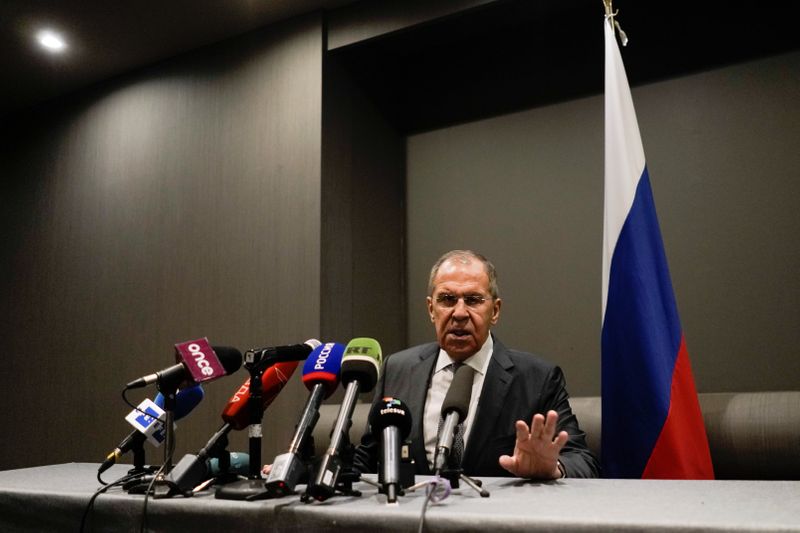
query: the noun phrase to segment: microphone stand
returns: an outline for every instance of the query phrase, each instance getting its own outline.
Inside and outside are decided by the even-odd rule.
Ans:
[[[133,468],[128,471],[128,475],[133,475],[147,472],[148,469],[145,466],[145,453],[143,445],[143,441],[136,441],[131,448],[131,451],[133,455]]]
[[[165,424],[165,461],[153,483],[152,493],[156,499],[170,497],[177,495],[191,496],[196,483],[201,481],[206,477],[207,471],[206,460],[211,453],[219,458],[220,463],[226,471],[230,465],[230,454],[224,449],[227,445],[227,434],[231,428],[227,423],[215,434],[199,455],[186,454],[173,469],[172,460],[175,448],[174,427],[174,414],[178,385],[174,375],[168,375],[163,378],[159,376],[157,386],[164,398]],[[147,492],[147,488],[142,486],[143,482],[130,488],[128,492]],[[261,392],[261,374],[270,365],[266,365],[258,375],[257,391]],[[258,419],[260,429],[260,418],[263,413],[263,407],[260,407]],[[260,453],[260,438],[257,445]],[[259,393],[259,407],[261,405]]]
[[[459,480],[463,481],[474,490],[479,493],[481,497],[489,497],[490,493],[486,489],[482,488],[482,481],[471,477],[464,474],[460,464],[454,468],[446,466],[436,473],[437,476],[448,480],[451,487],[455,489],[459,488]],[[412,486],[407,489],[410,492],[427,485],[429,481],[423,481]],[[444,464],[447,465],[447,460]]]
[[[358,381],[351,381],[347,386],[334,427],[331,432],[331,441],[327,452],[316,462],[315,467],[316,472],[310,475],[306,490],[301,497],[301,501],[307,503],[313,498],[319,501],[323,501],[337,494],[356,496],[361,496],[361,492],[352,488],[353,482],[360,479],[360,473],[353,468],[354,447],[349,438],[349,430],[352,425],[352,414],[358,399],[359,387]]]
[[[462,468],[456,469],[449,469],[441,471],[439,477],[447,479],[449,481],[452,488],[459,488],[459,479],[462,480],[473,489],[480,494],[481,497],[489,497],[490,493],[486,489],[482,488],[482,481],[477,479],[472,478],[464,474]],[[409,492],[412,492],[427,485],[430,481],[423,481],[405,489]]]
[[[220,437],[220,438],[208,451],[208,459],[215,458],[218,460],[220,474],[217,479],[216,483],[223,484],[236,479],[235,475],[230,473],[231,461],[231,453],[227,449],[228,443],[227,432]]]
[[[248,361],[245,365],[250,374],[250,395],[248,401],[248,408],[250,421],[248,428],[250,461],[248,476],[251,479],[260,479],[261,452],[262,438],[262,420],[264,411],[262,399],[263,394],[262,377],[266,369],[259,361],[255,361],[251,351],[247,353]]]
[[[185,455],[172,470],[166,479],[172,490],[172,495],[179,494],[189,497],[193,495],[195,489],[211,482],[227,482],[232,477],[229,471],[230,465],[230,453],[226,449],[228,442],[227,435],[231,428],[230,424],[224,424],[211,438],[206,445],[196,455],[190,454]],[[218,458],[221,474],[215,478],[209,477],[209,468],[207,462],[212,458]]]
[[[396,503],[398,495],[405,495],[404,490],[414,490],[415,473],[413,460],[400,459],[399,481],[390,489],[380,476],[378,482],[366,477],[353,467],[355,447],[349,439],[349,432],[345,432],[342,437],[341,452],[337,457],[337,461],[340,461],[340,468],[332,494],[318,493],[313,496],[306,491],[301,496],[301,502],[308,503],[315,499],[323,501],[335,495],[361,497],[363,492],[353,488],[353,483],[360,481],[376,487],[379,493],[387,495],[387,503]],[[401,457],[408,457],[408,443],[403,443],[401,448],[405,448],[406,452],[401,452]]]
[[[385,494],[387,498],[387,503],[395,503],[398,496],[404,496],[406,489],[415,485],[415,466],[414,462],[410,457],[409,447],[410,441],[390,443],[391,438],[387,439],[384,433],[382,441],[382,446],[390,448],[396,456],[395,458],[398,468],[397,477],[393,479],[382,460],[379,460],[378,477],[378,483],[376,484],[381,494]],[[372,483],[367,479],[362,477],[362,481]]]
[[[353,467],[353,460],[355,447],[350,441],[348,433],[352,420],[348,425],[348,431],[344,432],[341,438],[341,451],[333,460],[338,471],[333,489],[331,493],[316,493],[313,499],[320,501],[326,500],[330,497],[337,495],[360,497],[362,495],[361,491],[353,488],[353,482],[364,481],[379,488],[379,485],[371,480],[362,477],[360,472]],[[312,501],[312,495],[306,490],[301,496],[301,502],[308,503]],[[309,480],[310,485],[313,481],[314,474],[312,473]],[[317,467],[321,466],[319,461],[317,461]]]
[[[169,474],[172,468],[171,462],[175,447],[174,420],[174,413],[176,402],[177,389],[172,387],[162,387],[159,381],[158,388],[164,398],[164,404],[165,418],[164,422],[165,426],[164,455],[164,468],[161,472],[165,475]]]
[[[170,497],[176,494],[175,485],[167,477],[172,469],[172,458],[175,447],[174,422],[174,412],[176,404],[177,386],[169,382],[163,382],[159,379],[156,386],[164,399],[163,408],[165,412],[164,425],[165,436],[164,443],[164,462],[152,484],[152,493],[154,498],[158,499]],[[151,485],[146,479],[142,479],[130,485],[126,484],[125,489],[130,493],[142,493],[147,492],[147,487]],[[136,462],[136,453],[134,458]]]
[[[463,469],[460,466],[456,468],[449,468],[444,470],[440,473],[440,477],[447,479],[450,483],[452,488],[459,488],[459,480],[461,480],[481,495],[481,497],[489,497],[490,493],[486,489],[482,488],[482,481],[471,477],[463,473]]]
[[[250,457],[248,479],[230,483],[218,489],[214,495],[218,499],[246,500],[250,501],[263,499],[269,497],[265,487],[265,481],[261,475],[262,453],[262,420],[264,412],[262,378],[265,371],[278,362],[277,353],[264,350],[248,350],[245,354],[245,361],[244,365],[250,374],[250,381],[248,405],[250,424],[248,428],[249,438],[249,453]]]
[[[150,476],[159,468],[156,466],[145,466],[145,453],[143,443],[143,441],[136,441],[131,448],[131,451],[133,455],[133,468],[127,472],[127,476],[135,476],[134,479],[124,484],[122,488],[126,491],[130,491],[131,487],[141,485],[143,479],[145,479],[149,474]]]
[[[326,395],[323,383],[317,383],[313,387],[303,410],[303,414],[295,429],[295,432],[287,452],[279,455],[273,460],[272,469],[264,485],[268,493],[268,498],[282,497],[291,494],[295,494],[295,487],[303,476],[307,478],[314,454],[314,442],[312,431],[319,418],[319,407]]]

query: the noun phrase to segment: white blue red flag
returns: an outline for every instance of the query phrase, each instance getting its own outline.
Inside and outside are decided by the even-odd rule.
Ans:
[[[630,91],[611,20],[605,21],[605,203],[603,267],[602,386],[602,428],[601,443],[603,476],[614,478],[711,479],[714,475],[706,434],[672,286],[658,222],[642,145]]]

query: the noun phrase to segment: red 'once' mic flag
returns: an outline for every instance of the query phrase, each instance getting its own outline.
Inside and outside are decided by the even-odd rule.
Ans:
[[[601,443],[603,476],[613,478],[713,479],[714,475],[705,429],[669,273],[629,86],[615,37],[611,19],[607,17],[605,24],[605,197],[603,261],[602,390],[602,428]]]

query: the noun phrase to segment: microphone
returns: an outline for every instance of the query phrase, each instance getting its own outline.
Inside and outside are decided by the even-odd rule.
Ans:
[[[245,356],[245,365],[250,375],[250,396],[248,404],[249,422],[248,432],[251,461],[251,470],[249,478],[253,482],[262,480],[260,465],[261,457],[263,426],[262,422],[264,410],[262,404],[263,388],[261,382],[261,378],[264,372],[279,362],[299,361],[306,358],[313,349],[321,344],[317,339],[309,339],[303,344],[248,350]],[[257,490],[266,496],[262,482],[260,488],[251,483],[253,490]]]
[[[309,353],[321,343],[315,339],[310,339],[302,344],[247,350],[248,359],[253,354],[272,356],[279,354],[286,359],[271,366],[261,375],[262,400],[263,408],[269,406],[289,380],[298,365],[298,359],[292,358],[302,352]],[[229,400],[222,414],[223,421],[229,425],[229,429],[241,430],[247,427],[250,423],[248,404],[250,396],[250,378],[246,378],[242,385]]]
[[[315,349],[305,361],[302,378],[303,384],[311,391],[287,452],[279,455],[274,459],[271,470],[265,485],[269,497],[280,497],[294,493],[294,489],[305,470],[305,465],[301,457],[302,452],[319,418],[319,408],[322,401],[330,396],[338,386],[344,346],[336,343],[327,343]]]
[[[374,388],[378,380],[382,358],[381,348],[377,340],[369,338],[355,338],[347,344],[341,368],[341,382],[346,385],[346,392],[332,430],[329,448],[319,462],[315,476],[308,482],[306,493],[321,502],[334,495],[336,483],[342,466],[341,454],[343,445],[349,441],[348,433],[359,392],[369,392]]]
[[[167,479],[176,493],[188,495],[209,485],[212,480],[218,483],[237,478],[241,476],[246,476],[250,468],[249,454],[240,452],[230,452],[224,461],[220,458],[214,456],[203,461],[198,461],[195,455],[187,454],[168,476]],[[153,474],[126,482],[122,488],[131,494],[144,493],[155,477]],[[194,468],[194,470],[187,470],[187,464],[189,468]]]
[[[383,491],[387,494],[387,503],[395,503],[401,485],[400,466],[400,458],[402,442],[407,438],[411,430],[412,420],[409,409],[401,400],[390,397],[385,397],[374,405],[369,415],[369,422],[373,434],[381,433],[381,449],[379,478]]]
[[[456,370],[451,384],[442,404],[441,413],[444,418],[444,422],[437,441],[434,465],[434,470],[438,476],[449,459],[454,437],[455,428],[461,422],[465,421],[467,417],[471,398],[474,370],[467,365],[461,365]]]
[[[229,400],[223,411],[222,416],[224,423],[197,454],[186,454],[177,464],[170,474],[168,479],[182,492],[187,492],[209,477],[209,471],[207,459],[227,447],[227,435],[232,429],[241,430],[249,426],[249,415],[248,404],[250,396],[250,379],[248,378]],[[286,384],[298,365],[296,360],[276,364],[268,369],[262,374],[261,381],[263,391],[262,404],[264,408],[271,404]]]
[[[147,438],[146,431],[156,425],[163,425],[163,421],[158,421],[157,417],[146,415],[136,410],[132,410],[128,416],[129,420],[137,429],[124,438],[120,443],[107,457],[99,468],[98,473],[102,474],[118,461],[121,456],[134,448],[140,447]],[[182,418],[190,412],[202,401],[204,394],[202,386],[198,384],[178,391],[176,397],[175,420]],[[160,392],[155,399],[155,405],[161,409],[164,405],[164,397]],[[157,442],[164,441],[157,438]],[[135,420],[130,420],[131,416]]]
[[[267,359],[275,362],[296,361],[304,361],[311,353],[311,352],[322,344],[319,340],[311,338],[300,344],[258,348],[248,350],[245,356],[247,363],[255,363]]]
[[[206,338],[175,344],[177,363],[158,372],[144,376],[128,383],[125,389],[140,388],[157,382],[161,389],[175,389],[183,380],[189,380],[194,383],[200,383],[213,380],[234,372],[239,369],[242,363],[242,355],[236,348],[221,346],[211,347]]]
[[[297,361],[278,362],[263,373],[261,378],[262,390],[262,403],[264,408],[269,406],[289,380],[298,365]],[[248,407],[248,403],[250,396],[250,379],[248,378],[229,400],[221,415],[225,423],[230,425],[230,429],[241,430],[247,427],[250,423]]]

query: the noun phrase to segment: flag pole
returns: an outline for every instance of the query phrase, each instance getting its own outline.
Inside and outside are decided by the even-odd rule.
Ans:
[[[613,11],[612,0],[602,0],[604,5],[606,19],[610,20],[613,28],[615,28],[620,40],[623,47],[627,45],[628,41],[627,35],[625,33],[621,28],[618,22],[615,17],[618,13],[618,9],[617,11]]]

